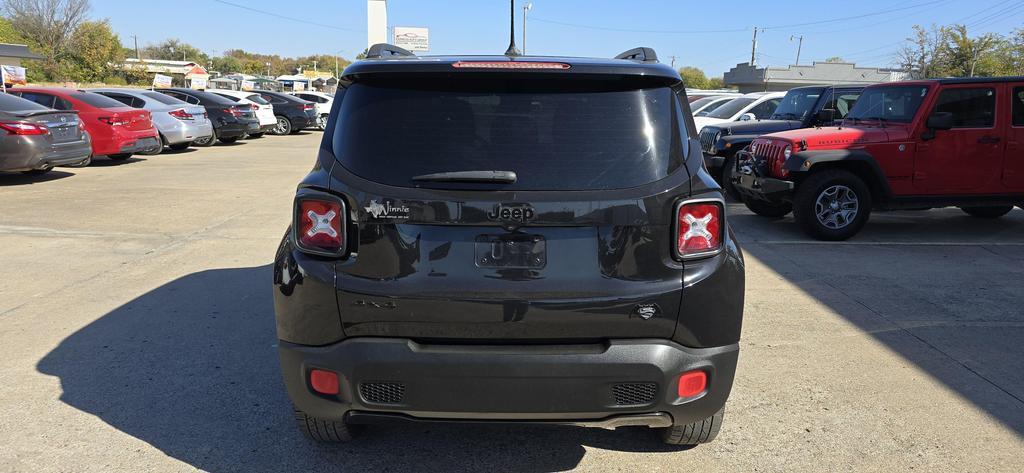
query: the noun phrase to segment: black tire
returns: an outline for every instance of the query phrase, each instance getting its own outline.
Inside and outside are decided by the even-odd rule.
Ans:
[[[812,174],[799,184],[795,194],[793,211],[796,221],[809,236],[826,241],[839,241],[848,239],[860,231],[867,222],[872,206],[872,197],[869,189],[862,179],[849,171],[838,169],[828,169]],[[820,217],[817,208],[820,199],[823,205],[821,210],[824,217]],[[829,193],[835,191],[834,199]],[[826,225],[830,220],[833,225]]]
[[[125,161],[129,159],[132,155],[131,153],[123,153],[121,154],[117,154],[109,155],[106,157],[114,161]]]
[[[988,219],[995,219],[1003,216],[1012,211],[1013,207],[1012,205],[1008,205],[1004,206],[989,206],[967,207],[961,207],[962,211],[973,217]]]
[[[742,197],[733,184],[732,180],[735,170],[737,158],[736,153],[731,153],[725,158],[721,172],[721,187],[727,196],[737,201],[742,201]]]
[[[300,430],[309,438],[319,443],[329,443],[333,444],[347,442],[353,439],[353,427],[342,421],[325,420],[310,416],[303,411],[293,408],[295,419]]]
[[[211,137],[204,139],[200,139],[193,141],[192,145],[199,147],[207,147],[212,146],[216,143],[217,139],[217,135],[216,130]]]
[[[744,199],[743,201],[746,207],[754,213],[759,216],[770,218],[780,218],[784,217],[794,210],[792,203],[786,202],[775,203],[760,200]]]
[[[291,121],[287,117],[281,116],[276,116],[277,124],[271,133],[278,136],[282,136],[286,135],[291,134],[293,129]]]
[[[671,427],[662,429],[662,436],[664,443],[672,445],[696,445],[710,442],[714,440],[720,431],[722,423],[724,420],[724,408],[712,416],[701,421],[683,425],[675,425]]]
[[[187,149],[191,146],[192,143],[188,142],[184,142],[186,143],[181,143],[170,145],[169,148],[174,151],[181,151]]]
[[[316,129],[317,129],[322,131],[326,129],[326,125],[328,120],[328,115],[319,115],[316,120]]]
[[[238,141],[240,137],[229,137],[231,138],[221,137],[223,138],[219,138],[219,141],[224,144],[232,144]]]

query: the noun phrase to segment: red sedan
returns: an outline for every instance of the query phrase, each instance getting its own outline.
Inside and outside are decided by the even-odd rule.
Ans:
[[[70,88],[53,88],[20,87],[13,89],[8,89],[9,93],[57,110],[77,110],[81,121],[92,139],[93,156],[106,156],[115,160],[124,160],[129,158],[132,154],[149,150],[162,146],[158,132],[151,120],[150,112],[130,107],[103,95]]]

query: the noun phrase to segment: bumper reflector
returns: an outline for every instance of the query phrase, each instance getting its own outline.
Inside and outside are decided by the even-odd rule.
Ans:
[[[704,392],[707,386],[707,374],[703,371],[697,370],[684,373],[680,375],[678,383],[678,396],[682,398],[687,398],[696,396]]]
[[[310,383],[314,391],[321,394],[330,395],[337,395],[340,391],[340,386],[338,374],[328,371],[315,369],[310,372]]]

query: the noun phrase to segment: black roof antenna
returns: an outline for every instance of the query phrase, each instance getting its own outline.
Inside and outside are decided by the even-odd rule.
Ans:
[[[516,46],[515,41],[515,36],[514,9],[514,0],[510,0],[510,43],[508,48],[504,54],[505,56],[512,57],[520,56],[522,55]]]

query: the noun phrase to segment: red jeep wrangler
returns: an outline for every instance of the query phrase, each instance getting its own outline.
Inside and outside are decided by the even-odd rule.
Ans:
[[[1024,203],[1024,77],[993,78],[945,79],[881,84],[867,87],[841,126],[795,130],[762,136],[751,143],[750,151],[739,157],[733,181],[747,207],[761,216],[780,217],[792,211],[797,222],[809,235],[824,240],[845,240],[860,231],[872,210],[923,209],[956,205],[971,216],[997,219]]]

